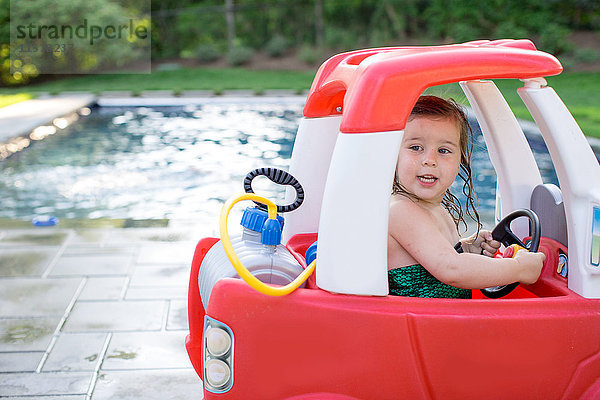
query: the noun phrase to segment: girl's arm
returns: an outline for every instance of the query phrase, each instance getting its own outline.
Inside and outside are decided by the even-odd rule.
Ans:
[[[390,235],[418,262],[440,281],[459,288],[474,289],[520,282],[528,284],[535,282],[540,275],[545,255],[541,253],[520,252],[516,258],[497,259],[466,253],[458,254],[446,237],[442,235],[431,213],[412,201],[400,201],[394,203],[390,209]]]

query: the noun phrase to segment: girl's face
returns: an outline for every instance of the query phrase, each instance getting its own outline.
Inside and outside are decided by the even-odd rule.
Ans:
[[[397,176],[400,184],[408,191],[424,201],[435,204],[441,203],[445,192],[454,181],[459,171],[461,158],[460,135],[458,125],[454,120],[447,118],[439,118],[417,117],[407,122],[401,144],[397,165]]]

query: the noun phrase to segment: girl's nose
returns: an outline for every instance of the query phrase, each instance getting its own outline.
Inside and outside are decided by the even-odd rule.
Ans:
[[[422,162],[424,166],[428,166],[433,167],[437,166],[437,161],[436,152],[434,151],[426,151],[428,152],[424,152]]]

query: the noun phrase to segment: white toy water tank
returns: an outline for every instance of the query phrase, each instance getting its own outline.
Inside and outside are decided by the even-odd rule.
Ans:
[[[286,285],[293,281],[303,271],[302,267],[285,246],[281,244],[281,229],[279,235],[262,231],[264,223],[268,218],[267,212],[258,208],[248,207],[242,217],[241,224],[243,228],[241,234],[230,237],[233,247],[242,264],[249,270],[251,274],[263,282],[278,285]],[[221,278],[232,277],[240,278],[228,257],[220,240],[209,250],[204,258],[199,270],[199,289],[204,308],[207,308],[212,288]],[[281,227],[284,221],[282,216],[277,216]]]

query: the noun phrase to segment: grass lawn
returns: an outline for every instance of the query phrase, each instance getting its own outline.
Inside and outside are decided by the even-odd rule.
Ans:
[[[218,93],[228,89],[246,89],[260,93],[265,90],[274,89],[287,89],[299,92],[309,88],[316,71],[251,70],[240,68],[183,68],[173,71],[157,71],[150,74],[86,75],[63,79],[17,89],[0,89],[0,106],[5,105],[34,96],[36,92],[89,91],[95,93],[112,90],[124,90],[131,91],[135,94],[145,90],[172,90],[176,93],[185,90],[211,90]],[[554,88],[572,113],[586,135],[600,138],[600,72],[578,73],[567,72],[558,76],[547,78],[548,84]],[[518,118],[532,119],[515,89],[523,85],[518,80],[497,80],[497,84]],[[454,96],[458,101],[467,102],[458,85],[447,85],[432,90],[445,96]]]
[[[31,93],[25,92],[24,93],[8,94],[0,94],[0,108],[6,106],[33,98],[34,97]]]
[[[89,91],[95,93],[116,90],[127,90],[136,93],[146,90],[172,90],[178,92],[185,90],[212,90],[218,92],[229,89],[242,89],[253,90],[259,92],[270,89],[285,89],[301,91],[309,88],[316,71],[294,71],[278,70],[274,71],[260,70],[252,70],[240,68],[182,68],[177,70],[165,71],[156,71],[149,74],[113,74],[83,75],[78,77],[62,79],[25,87],[19,90],[11,89],[2,89],[0,93],[11,93],[22,91],[58,93],[64,91]]]

